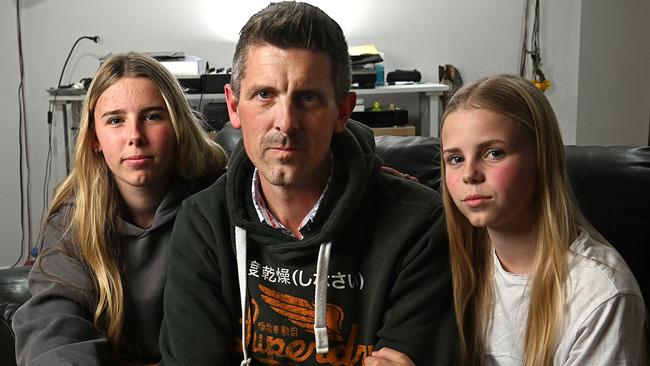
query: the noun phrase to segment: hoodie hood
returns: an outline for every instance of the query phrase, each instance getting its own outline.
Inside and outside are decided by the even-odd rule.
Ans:
[[[349,120],[344,131],[333,136],[331,147],[335,161],[335,171],[332,183],[332,194],[327,195],[317,216],[319,224],[301,240],[285,235],[261,222],[253,212],[250,187],[254,166],[245,152],[242,141],[234,148],[229,165],[226,188],[229,212],[233,224],[245,230],[250,238],[265,242],[268,248],[279,260],[292,261],[308,255],[312,256],[318,252],[320,244],[333,241],[348,223],[362,199],[367,186],[375,178],[380,166],[379,160],[375,155],[375,146],[373,133],[369,128],[353,120]]]
[[[198,179],[191,181],[176,177],[169,184],[169,189],[156,210],[153,223],[149,228],[144,229],[137,226],[127,220],[122,220],[120,226],[120,234],[127,237],[142,238],[147,236],[159,228],[164,226],[169,222],[175,220],[177,212],[179,211],[181,202],[187,197],[205,186],[215,179],[213,177]]]

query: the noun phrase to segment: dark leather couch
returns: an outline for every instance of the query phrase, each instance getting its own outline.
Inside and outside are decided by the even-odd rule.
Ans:
[[[18,307],[30,297],[30,294],[27,285],[27,277],[30,267],[18,267],[14,268],[0,270],[0,365],[15,365],[14,337],[11,325],[11,320],[14,313]]]
[[[650,297],[650,272],[645,266],[649,264],[650,252],[650,147],[590,147],[566,146],[566,155],[569,175],[579,203],[588,219],[617,249],[625,259],[638,280],[646,305]],[[386,165],[418,178],[420,182],[434,189],[439,189],[440,168],[438,140],[434,138],[418,137],[381,136],[376,138],[377,152]],[[26,284],[27,268],[22,268],[0,270],[0,314],[2,318],[0,325],[0,365],[12,365],[14,355],[14,341],[11,329],[11,317],[16,308],[30,296]],[[216,139],[228,153],[232,150],[241,137],[240,133],[227,124]]]

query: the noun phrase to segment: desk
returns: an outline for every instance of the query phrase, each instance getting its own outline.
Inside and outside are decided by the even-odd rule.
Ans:
[[[353,89],[359,97],[386,94],[417,94],[418,98],[421,133],[422,136],[428,136],[439,137],[439,125],[440,113],[442,109],[439,96],[449,89],[448,85],[429,83],[417,83],[419,84],[401,85],[394,85],[378,86],[372,89]]]
[[[447,85],[430,83],[419,83],[407,85],[393,85],[379,86],[372,89],[353,89],[359,97],[386,94],[418,94],[418,99],[421,133],[422,136],[438,136],[441,106],[438,96],[449,89]],[[81,108],[86,95],[57,95],[55,103],[55,109],[57,113],[61,113],[63,121],[65,151],[66,171],[69,171],[70,158],[69,157],[70,147],[74,144],[69,141],[69,136],[76,133],[79,127]],[[200,100],[205,101],[212,101],[225,102],[225,95],[221,93],[209,94],[185,94],[188,101],[195,103]],[[50,95],[49,100],[50,103],[54,102],[54,96]],[[76,136],[71,140],[74,142]]]

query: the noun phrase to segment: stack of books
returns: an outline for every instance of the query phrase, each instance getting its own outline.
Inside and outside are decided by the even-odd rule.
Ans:
[[[364,99],[359,97],[357,97],[356,102],[356,104],[353,110],[353,112],[364,112],[365,110]]]

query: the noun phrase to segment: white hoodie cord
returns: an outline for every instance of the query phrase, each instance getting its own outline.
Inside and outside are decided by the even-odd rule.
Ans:
[[[246,250],[246,238],[247,234],[245,230],[235,225],[235,238],[236,260],[237,264],[239,285],[241,304],[241,312],[242,316],[241,329],[242,340],[243,360],[239,366],[246,366],[250,365],[251,359],[248,357],[246,343],[246,306],[247,284],[247,280],[246,259],[247,255]]]
[[[329,262],[330,256],[331,242],[326,243],[322,243],[319,250],[316,273],[315,304],[314,327],[316,350],[318,354],[323,354],[327,353],[329,349],[328,344],[328,339],[326,311],[327,302],[327,282]]]
[[[316,271],[315,296],[314,330],[316,349],[317,353],[322,354],[327,353],[329,350],[327,327],[327,315],[326,311],[327,303],[327,281],[330,256],[331,242],[326,243],[322,243],[319,249]],[[246,306],[247,284],[247,270],[246,266],[247,258],[247,232],[242,228],[235,226],[235,245],[240,294],[241,303],[242,325],[241,332],[242,340],[243,360],[240,365],[245,366],[250,365],[251,360],[248,356],[246,345]]]

